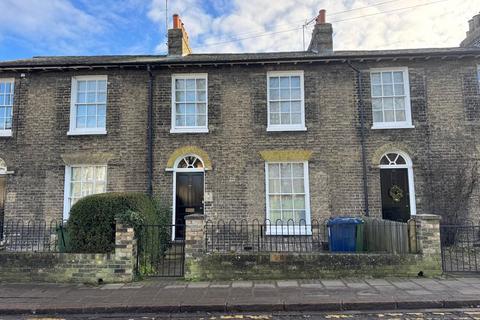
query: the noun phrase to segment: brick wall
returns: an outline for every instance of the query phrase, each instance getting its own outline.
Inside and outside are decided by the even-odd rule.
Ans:
[[[173,173],[165,171],[168,159],[179,147],[196,146],[207,152],[212,162],[212,169],[205,174],[205,191],[212,194],[212,201],[205,202],[206,219],[265,218],[265,193],[264,162],[258,153],[263,150],[288,149],[305,149],[313,152],[309,165],[312,218],[322,219],[331,215],[361,213],[364,209],[363,198],[359,119],[355,104],[356,84],[354,72],[343,63],[264,66],[175,67],[154,70],[154,192],[162,197],[166,203],[172,204]],[[5,213],[7,217],[62,217],[65,164],[62,155],[80,152],[86,154],[109,153],[107,191],[146,191],[147,184],[146,163],[147,86],[148,76],[145,70],[28,73],[23,80],[16,74],[3,74],[16,77],[14,116],[14,137],[0,139],[0,156],[15,173],[7,177],[7,197]],[[455,168],[472,163],[478,156],[477,137],[479,133],[480,123],[475,113],[480,94],[477,87],[476,66],[480,60],[470,59],[446,60],[432,59],[375,63],[358,63],[364,80],[361,88],[366,107],[366,150],[368,166],[369,200],[373,216],[381,213],[379,152],[397,148],[408,153],[413,160],[417,213],[442,213],[444,206],[441,202],[448,189],[441,189],[459,175]],[[405,66],[409,67],[412,113],[414,129],[372,130],[370,95],[369,68]],[[298,70],[304,70],[305,90],[306,132],[266,132],[267,114],[266,72],[273,70]],[[107,136],[68,136],[71,75],[90,74],[108,74]],[[208,72],[209,134],[171,134],[171,73]],[[470,205],[470,216],[478,220],[478,206]],[[476,187],[470,199],[473,204],[480,199],[479,191]]]

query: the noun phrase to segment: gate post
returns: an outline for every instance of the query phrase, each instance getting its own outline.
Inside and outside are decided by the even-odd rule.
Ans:
[[[205,253],[205,240],[204,219],[204,215],[200,214],[193,214],[185,216],[185,278],[190,279],[194,279],[197,262],[196,264],[198,258]]]
[[[442,273],[441,241],[440,238],[440,216],[431,214],[420,214],[412,217],[414,218],[416,227],[417,247],[419,252],[422,256],[422,265],[425,270],[422,270],[424,274],[430,276],[440,274]]]

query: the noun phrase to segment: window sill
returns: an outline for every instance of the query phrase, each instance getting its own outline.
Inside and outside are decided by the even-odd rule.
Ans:
[[[307,131],[307,128],[304,126],[271,126],[267,127],[267,132],[273,132],[290,131]]]
[[[411,124],[379,124],[375,124],[370,128],[373,130],[392,129],[410,129],[415,128],[415,126]]]
[[[172,128],[170,131],[170,133],[208,133],[210,129],[206,128]]]
[[[87,130],[83,131],[77,130],[71,130],[67,132],[67,136],[73,136],[92,135],[106,135],[108,131],[104,130]]]
[[[288,227],[286,226],[268,226],[267,224],[266,229],[266,235],[271,236],[308,236],[312,235],[312,233],[311,226],[292,226],[292,225]]]
[[[8,129],[6,130],[0,130],[0,137],[12,137],[12,130]]]

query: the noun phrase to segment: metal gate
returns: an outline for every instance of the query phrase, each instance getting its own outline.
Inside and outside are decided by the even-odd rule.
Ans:
[[[176,240],[172,239],[172,234],[184,234],[185,225],[143,225],[140,234],[138,237],[137,272],[145,276],[172,277],[184,277],[185,244],[183,239]]]
[[[441,246],[443,271],[448,272],[471,273],[480,272],[480,225],[442,225],[440,228]]]

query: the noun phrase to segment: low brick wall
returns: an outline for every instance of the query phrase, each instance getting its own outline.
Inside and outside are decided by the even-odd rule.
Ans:
[[[108,254],[91,254],[59,253],[7,252],[0,252],[0,281],[15,282],[28,281],[65,282],[96,283],[100,281],[107,282],[128,282],[133,281],[136,256],[136,243],[133,228],[129,228],[118,223],[116,224],[115,245],[115,252]]]
[[[255,252],[247,253],[206,253],[203,229],[203,216],[194,215],[186,217],[185,268],[185,278],[192,280],[227,280],[309,278],[333,278],[355,276],[385,277],[390,276],[416,276],[420,273],[428,277],[442,275],[440,240],[439,216],[433,215],[418,215],[414,217],[417,237],[415,244],[418,250],[418,254],[401,254],[349,253],[296,253],[292,252],[284,253]]]
[[[186,260],[186,278],[192,280],[244,280],[267,279],[290,279],[335,278],[341,277],[362,276],[383,277],[416,276],[421,272],[426,276],[437,276],[442,272],[437,261],[426,259],[420,254],[397,255],[391,254],[346,254],[304,253],[265,253],[235,254],[213,253]]]

